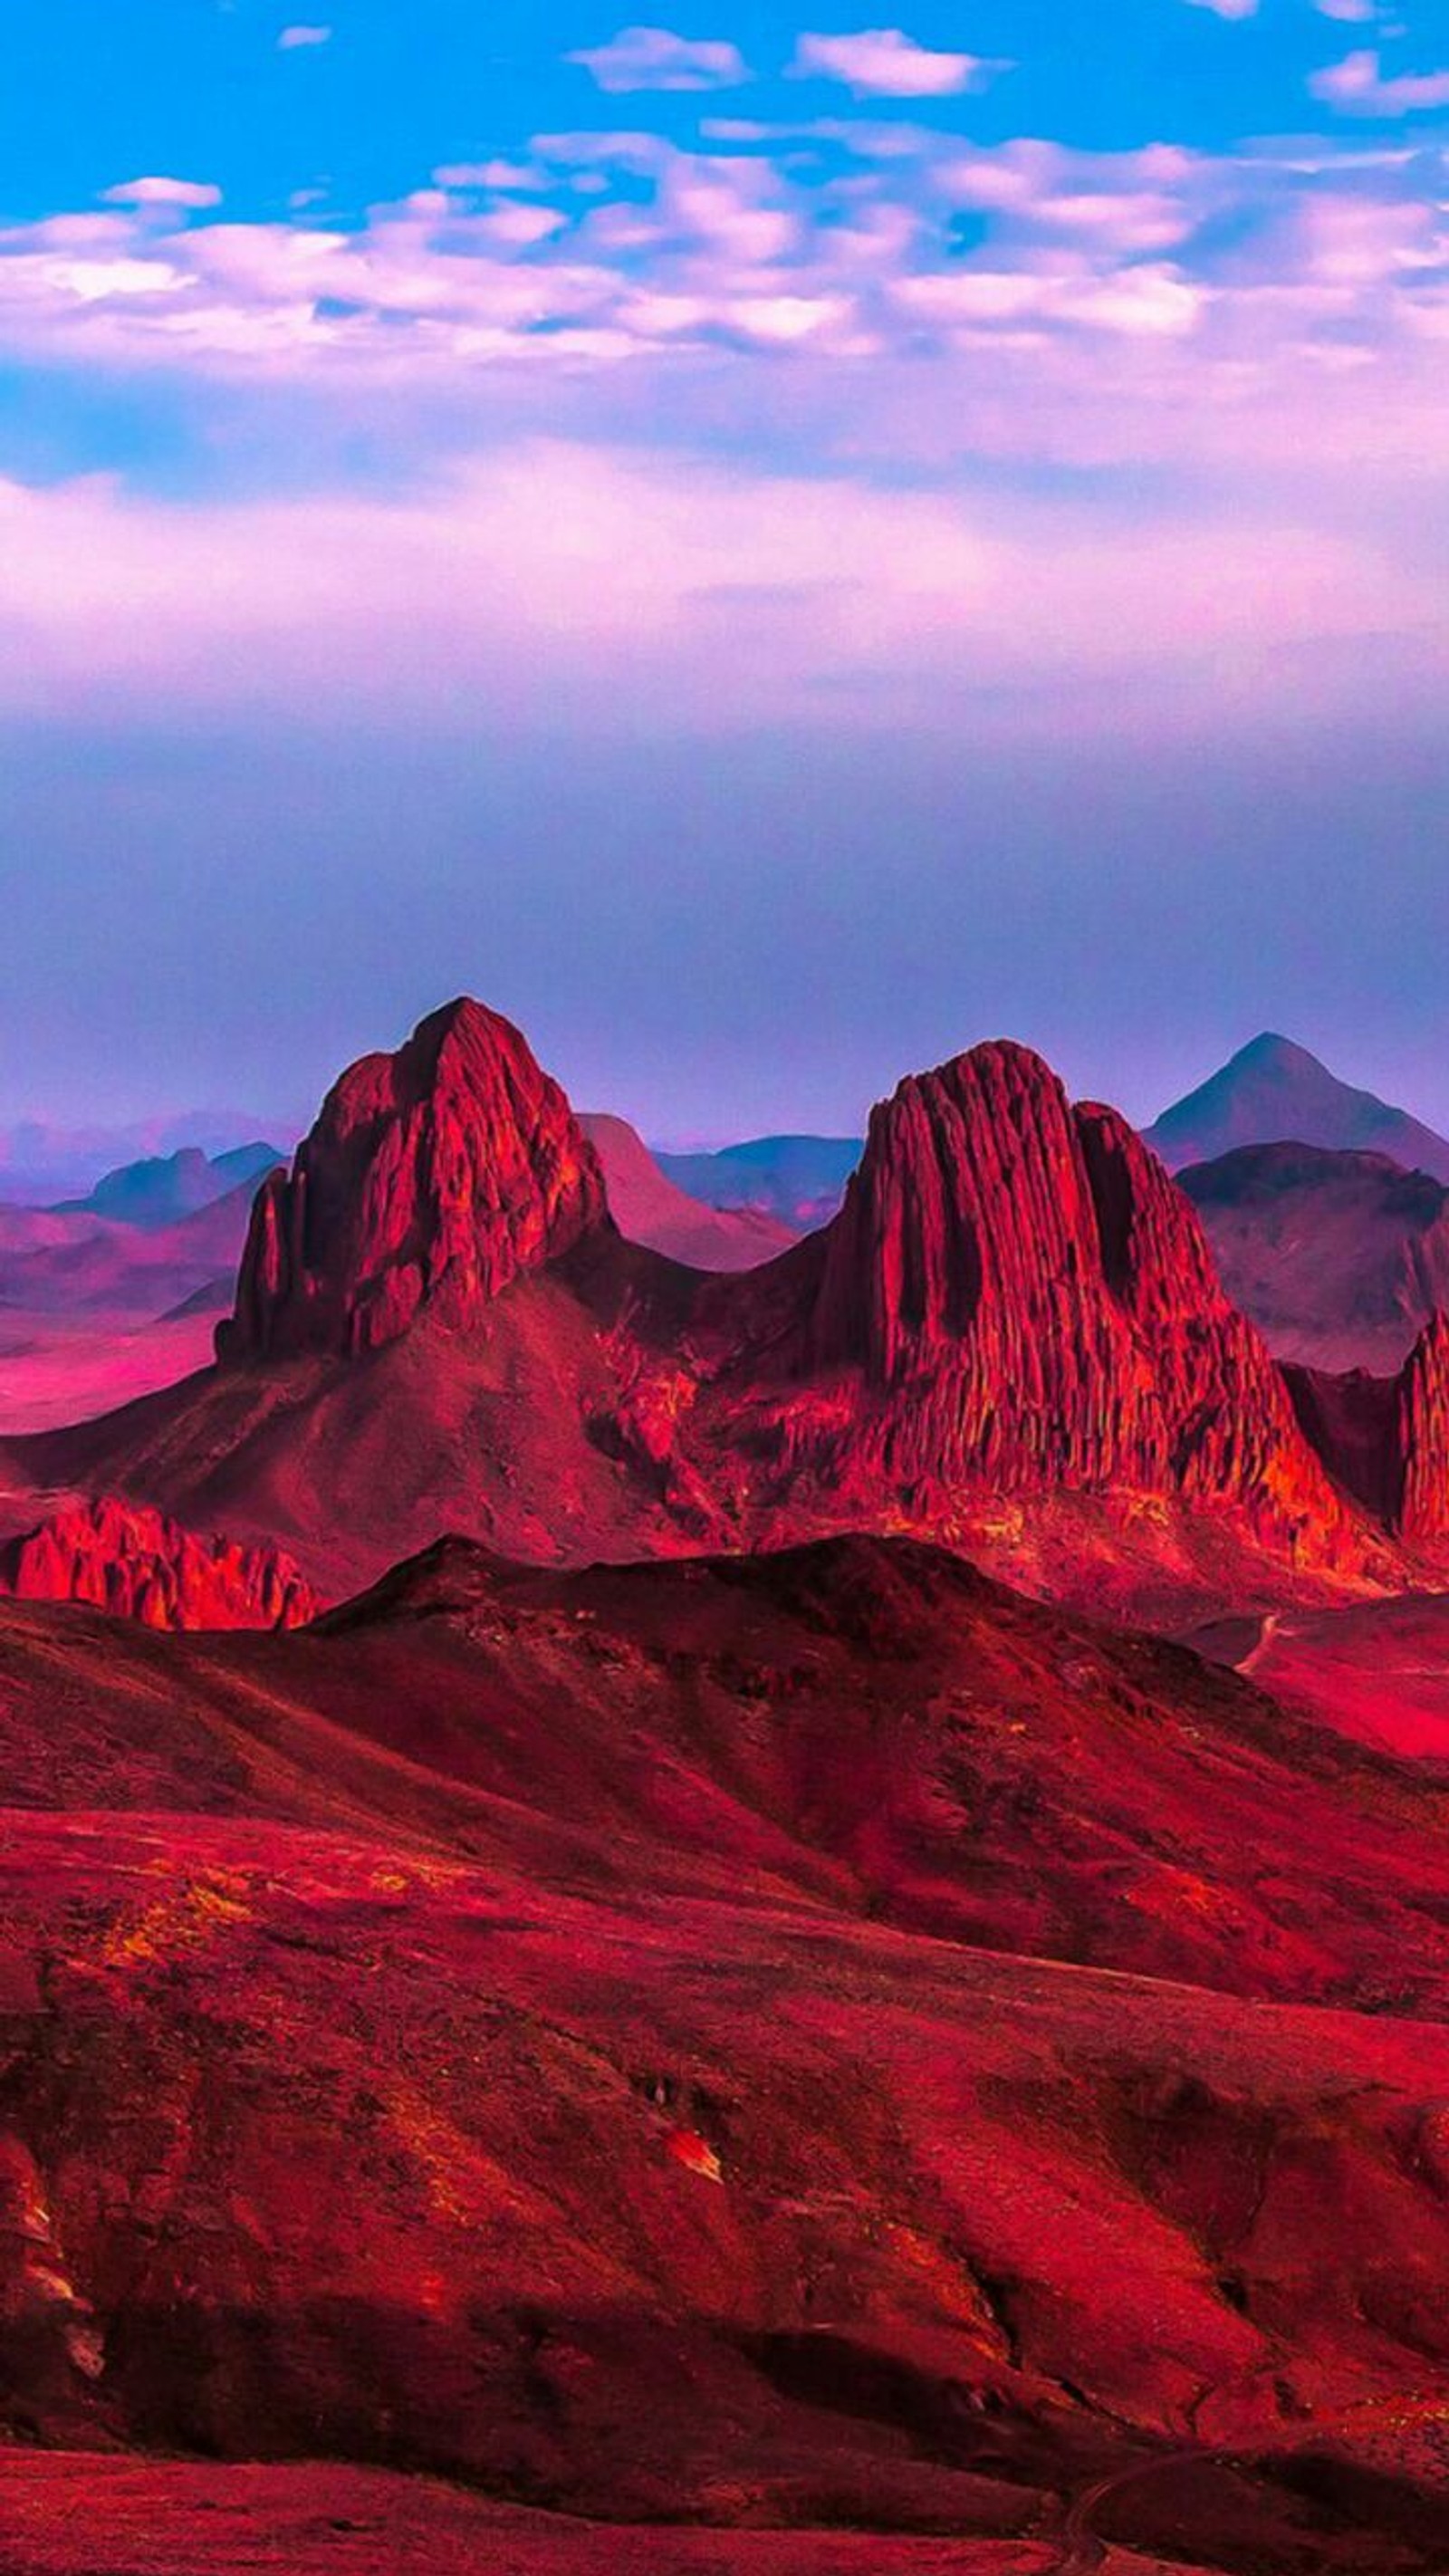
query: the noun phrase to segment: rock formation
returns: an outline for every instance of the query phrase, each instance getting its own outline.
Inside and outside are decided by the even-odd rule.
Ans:
[[[1293,1531],[1330,1531],[1341,1515],[1295,1423],[1281,1380],[1258,1336],[1226,1299],[1197,1216],[1132,1129],[1111,1109],[1072,1106],[1050,1068],[1024,1047],[985,1044],[930,1074],[910,1079],[875,1113],[864,1160],[825,1246],[806,1351],[813,1369],[859,1372],[871,1395],[869,1438],[885,1466],[906,1479],[1017,1490],[1115,1486],[1255,1507]]]
[[[258,1197],[239,1280],[235,1315],[217,1334],[223,1362],[246,1362],[320,1352],[356,1357],[399,1338],[424,1308],[449,1329],[468,1330],[514,1278],[549,1264],[608,1221],[601,1168],[560,1087],[541,1071],[518,1030],[472,1001],[459,1000],[427,1018],[400,1051],[364,1058],[335,1085],[290,1172],[273,1175]]]
[[[291,1559],[274,1547],[244,1547],[222,1538],[204,1539],[159,1514],[109,1497],[65,1508],[0,1551],[0,1590],[22,1600],[82,1604],[166,1631],[289,1629],[308,1623],[323,1605]]]

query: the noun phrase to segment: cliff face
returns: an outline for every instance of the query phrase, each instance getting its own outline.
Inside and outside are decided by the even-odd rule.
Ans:
[[[1259,1338],[1224,1296],[1197,1216],[1135,1133],[1113,1110],[1072,1106],[1050,1068],[1025,1048],[992,1043],[906,1084],[874,1114],[865,1158],[827,1240],[807,1348],[815,1368],[859,1370],[872,1394],[873,1439],[885,1465],[911,1478],[1013,1489],[1111,1485],[1259,1507],[1291,1525],[1333,1527],[1342,1514],[1294,1420],[1282,1383]]]
[[[1398,1454],[1401,1464],[1399,1527],[1408,1542],[1437,1543],[1449,1538],[1449,1318],[1438,1312],[1427,1326],[1399,1379],[1397,1405]]]
[[[202,1539],[156,1512],[106,1497],[64,1510],[0,1551],[0,1590],[22,1600],[83,1604],[164,1631],[291,1629],[311,1620],[323,1605],[289,1557],[274,1547],[244,1547],[222,1539]]]
[[[1361,1371],[1340,1374],[1291,1368],[1287,1374],[1296,1410],[1307,1436],[1339,1485],[1410,1546],[1436,1550],[1449,1540],[1449,1317],[1434,1314],[1399,1375],[1381,1378]]]
[[[243,1362],[315,1352],[357,1357],[400,1337],[424,1308],[451,1330],[466,1331],[516,1276],[545,1267],[609,1221],[600,1166],[560,1087],[541,1071],[518,1030],[472,1001],[458,1001],[424,1021],[401,1051],[364,1058],[337,1083],[289,1173],[274,1174],[258,1197],[239,1279],[235,1315],[217,1334],[223,1362]]]

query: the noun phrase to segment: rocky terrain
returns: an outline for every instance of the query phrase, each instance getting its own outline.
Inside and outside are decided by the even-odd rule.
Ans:
[[[9,1447],[14,1491],[115,1490],[186,1522],[286,1545],[321,1591],[351,1589],[449,1525],[509,1553],[567,1562],[784,1541],[837,1528],[906,1529],[966,1546],[1032,1587],[1152,1608],[1274,1583],[1364,1586],[1397,1579],[1389,1543],[1406,1525],[1328,1477],[1261,1339],[1221,1291],[1198,1217],[1114,1112],[1072,1108],[1052,1072],[1027,1049],[993,1044],[910,1081],[876,1114],[863,1161],[833,1224],[744,1277],[697,1277],[620,1238],[593,1147],[516,1030],[464,1001],[434,1016],[396,1057],[371,1057],[339,1082],[296,1162],[260,1194],[217,1369],[169,1394],[72,1433]]]
[[[307,1623],[323,1605],[291,1560],[274,1547],[249,1548],[221,1539],[203,1540],[155,1512],[106,1497],[60,1509],[35,1528],[0,1546],[0,1590],[20,1600],[83,1604],[163,1630],[222,1631],[235,1628],[293,1628]]]
[[[1432,2576],[1449,2555],[1449,1865],[1434,1599],[1449,1523],[1449,1324],[1433,1315],[1395,1374],[1282,1368],[1221,1283],[1198,1209],[1114,1110],[1073,1103],[1040,1057],[996,1042],[908,1080],[880,1108],[838,1214],[761,1265],[700,1272],[621,1229],[598,1148],[515,1028],[466,1000],[341,1077],[291,1167],[261,1188],[213,1366],[116,1414],[0,1447],[0,2565],[26,2576],[429,2568],[1010,2576]]]
[[[494,2533],[425,2485],[421,2528],[535,2554],[458,2564],[685,2566],[708,2525],[713,2568],[848,2566],[829,2530],[869,2531],[879,2566],[913,2569],[947,2536],[967,2566],[1048,2570],[1103,2563],[1108,2542],[1154,2563],[1248,2571],[1432,2569],[1449,2538],[1432,2463],[1449,2387],[1443,2319],[1449,1884],[1437,1789],[1165,1645],[1121,1640],[1010,1596],[939,1551],[853,1539],[764,1558],[550,1576],[449,1543],[301,1636],[173,1638],[55,1608],[0,1608],[0,1728],[6,1784],[0,2131],[0,2422],[41,2456],[0,2461],[0,2530],[39,2532],[33,2568],[110,2563],[64,2556],[32,2499],[65,2493],[51,2452],[185,2454],[222,2468],[151,2474],[158,2528],[202,2528],[202,2509],[285,2522],[286,2482],[237,2474],[249,2460],[332,2459],[307,2492],[375,2535],[400,2519],[384,2475],[442,2479],[520,2517]],[[696,2526],[671,2557],[658,2526]]]

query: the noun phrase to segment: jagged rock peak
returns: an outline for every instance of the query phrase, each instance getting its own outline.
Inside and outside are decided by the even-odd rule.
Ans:
[[[1293,1528],[1342,1519],[1319,1464],[1295,1424],[1282,1382],[1258,1336],[1224,1296],[1198,1215],[1128,1123],[1110,1108],[1071,1105],[1059,1079],[1029,1048],[993,1041],[906,1083],[873,1116],[865,1157],[825,1245],[808,1355],[813,1365],[860,1370],[879,1395],[886,1448],[898,1471],[932,1484],[963,1477],[1017,1487],[1112,1484],[1251,1504]]]
[[[203,1538],[156,1512],[109,1496],[68,1505],[0,1551],[0,1590],[17,1599],[85,1605],[162,1630],[181,1631],[293,1628],[312,1620],[322,1604],[291,1558],[273,1546],[249,1547],[221,1538]]]
[[[217,1334],[220,1358],[241,1361],[319,1351],[356,1357],[400,1337],[424,1308],[451,1330],[468,1330],[514,1278],[545,1266],[609,1223],[602,1171],[561,1087],[541,1070],[519,1030],[472,999],[459,999],[425,1019],[401,1050],[364,1057],[336,1083],[290,1171],[272,1175],[256,1201],[232,1320]]]

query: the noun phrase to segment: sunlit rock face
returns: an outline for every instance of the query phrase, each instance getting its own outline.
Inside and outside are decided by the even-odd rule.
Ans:
[[[275,1174],[258,1197],[238,1285],[235,1315],[217,1335],[223,1361],[244,1361],[318,1352],[357,1356],[398,1339],[425,1308],[446,1327],[467,1331],[514,1278],[545,1267],[609,1221],[601,1168],[560,1087],[542,1072],[518,1030],[474,1001],[461,1000],[426,1019],[402,1049],[361,1059],[336,1084],[289,1172]]]
[[[1111,1109],[1073,1105],[1049,1067],[1026,1048],[997,1042],[905,1083],[874,1115],[865,1158],[829,1237],[808,1342],[815,1367],[858,1369],[877,1396],[877,1433],[901,1473],[1022,1490],[1045,1484],[1122,1487],[1249,1504],[1281,1520],[1334,1526],[1340,1511],[1294,1421],[1279,1375],[1258,1336],[1224,1295],[1197,1215],[1132,1129]]]
[[[155,1511],[106,1497],[65,1508],[0,1551],[0,1590],[20,1600],[79,1604],[169,1631],[295,1628],[315,1617],[322,1603],[290,1557],[273,1546],[244,1546],[223,1538],[203,1539]]]

